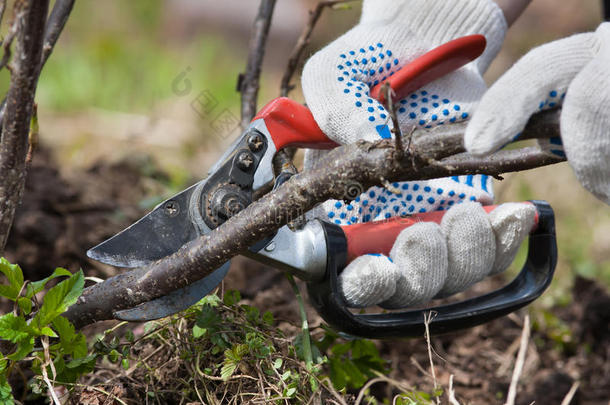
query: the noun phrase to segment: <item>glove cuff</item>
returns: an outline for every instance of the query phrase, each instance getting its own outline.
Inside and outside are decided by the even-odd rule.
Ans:
[[[405,22],[414,33],[429,42],[431,46],[438,46],[453,39],[470,34],[483,34],[487,40],[487,46],[483,55],[475,62],[480,72],[484,73],[500,50],[508,27],[507,22],[502,11],[493,0],[409,0],[403,8],[399,17]]]

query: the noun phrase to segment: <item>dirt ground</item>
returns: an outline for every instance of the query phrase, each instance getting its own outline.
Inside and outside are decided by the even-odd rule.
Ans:
[[[38,152],[29,173],[24,200],[18,213],[6,253],[10,260],[20,263],[29,279],[38,279],[50,273],[54,266],[63,266],[73,271],[82,267],[88,276],[109,277],[115,270],[86,259],[86,250],[135,220],[145,211],[137,206],[144,196],[155,192],[155,179],[163,181],[163,174],[148,170],[148,177],[142,176],[143,166],[150,166],[146,160],[133,159],[112,164],[99,163],[71,179],[62,178],[50,154],[44,150]],[[572,386],[578,381],[579,387],[571,403],[584,405],[607,404],[610,397],[610,295],[593,280],[577,278],[572,291],[573,297],[570,305],[532,314],[533,328],[517,399],[517,404],[560,404]],[[522,329],[523,311],[517,313],[466,331],[432,338],[436,376],[440,384],[447,388],[449,377],[453,373],[456,396],[462,404],[503,403],[510,381]],[[242,258],[236,258],[224,287],[239,289],[244,299],[262,310],[271,310],[288,336],[298,332],[298,308],[289,285],[280,273]],[[391,377],[417,389],[432,391],[433,381],[430,375],[426,343],[421,339],[377,342],[383,357],[391,363]],[[390,398],[397,393],[383,383],[372,386],[372,392],[380,398]],[[314,337],[319,331],[320,318],[310,309]],[[483,290],[494,282],[486,282],[477,287]]]

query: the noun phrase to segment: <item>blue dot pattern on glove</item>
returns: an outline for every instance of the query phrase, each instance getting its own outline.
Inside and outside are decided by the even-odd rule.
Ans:
[[[400,61],[391,50],[385,50],[383,43],[372,45],[340,54],[340,58],[337,68],[338,73],[337,80],[344,83],[343,94],[353,95],[355,107],[364,109],[369,113],[368,120],[374,126],[381,138],[390,138],[391,134],[387,124],[389,120],[389,115],[384,106],[370,96],[370,88],[382,83],[397,72],[402,66]],[[436,94],[430,94],[427,90],[423,89],[399,101],[398,114],[400,120],[410,120],[414,126],[428,129],[447,123],[454,123],[468,119],[470,114],[466,111],[462,111],[461,105],[453,102],[447,98],[443,98]]]
[[[328,220],[340,226],[385,219],[400,215],[407,215],[447,209],[464,201],[482,200],[486,203],[492,203],[492,179],[486,175],[452,176],[449,181],[445,179],[415,182],[393,183],[392,190],[381,187],[373,187],[363,193],[350,203],[332,200],[325,205]],[[402,66],[391,50],[386,50],[381,42],[354,50],[350,50],[339,55],[338,72],[337,80],[345,84],[341,91],[347,96],[352,96],[355,107],[365,109],[369,113],[368,120],[381,138],[391,138],[391,132],[388,126],[390,118],[384,106],[370,96],[370,88],[377,85],[396,73]],[[397,109],[399,121],[415,127],[427,129],[442,125],[464,121],[469,118],[469,112],[463,110],[462,106],[441,95],[432,93],[425,89],[421,89],[399,101]]]
[[[328,220],[339,225],[348,225],[363,222],[386,219],[400,215],[407,215],[447,209],[464,201],[477,201],[476,195],[484,193],[489,195],[489,201],[483,201],[491,204],[491,185],[492,179],[486,175],[467,175],[450,177],[450,182],[440,182],[439,180],[392,183],[393,190],[380,187],[373,187],[363,193],[350,203],[337,200],[326,206]],[[446,184],[455,183],[454,187],[447,188]]]

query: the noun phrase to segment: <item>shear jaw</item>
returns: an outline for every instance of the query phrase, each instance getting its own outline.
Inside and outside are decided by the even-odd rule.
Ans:
[[[208,233],[249,204],[252,193],[273,180],[273,157],[276,152],[276,148],[263,119],[258,119],[241,135],[209,171],[210,176],[160,204],[148,214],[138,221],[118,234],[87,251],[89,257],[100,262],[120,267],[129,268],[144,266],[173,253],[186,243]],[[162,318],[183,310],[193,305],[206,295],[213,291],[226,275],[230,266],[228,262],[208,276],[184,288],[175,291],[167,295],[126,310],[119,311],[114,314],[117,319],[132,321],[145,321]]]
[[[328,251],[325,230],[318,219],[308,221],[302,229],[293,231],[287,225],[279,229],[274,237],[257,252],[247,251],[242,254],[259,262],[290,273],[307,282],[313,282],[321,280],[325,275],[327,263]]]

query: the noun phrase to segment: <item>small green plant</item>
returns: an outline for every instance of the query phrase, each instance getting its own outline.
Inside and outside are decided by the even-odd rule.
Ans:
[[[388,373],[387,362],[381,358],[378,349],[372,341],[364,339],[358,339],[348,340],[344,342],[338,342],[339,336],[337,333],[327,328],[323,339],[315,343],[319,351],[326,354],[326,361],[329,366],[329,377],[336,389],[341,390],[346,388],[353,389],[360,389],[370,378],[374,377],[376,373]]]
[[[74,326],[65,318],[61,316],[81,295],[84,285],[84,276],[82,271],[73,274],[62,268],[56,268],[52,275],[42,280],[34,282],[25,281],[20,266],[9,263],[5,258],[0,258],[0,272],[5,276],[8,284],[0,284],[0,295],[15,303],[12,312],[0,316],[0,339],[10,343],[10,347],[6,354],[0,354],[0,404],[10,404],[14,402],[13,392],[9,382],[12,373],[18,366],[18,362],[26,360],[31,361],[31,367],[37,377],[33,381],[34,392],[42,392],[45,385],[53,396],[53,384],[73,383],[83,374],[93,370],[96,355],[89,355],[85,335],[76,332]],[[58,277],[68,277],[46,292],[41,305],[38,301],[37,294],[43,291],[48,282]]]

